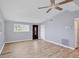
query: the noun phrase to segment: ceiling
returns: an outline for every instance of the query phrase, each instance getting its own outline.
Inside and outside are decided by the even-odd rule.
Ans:
[[[74,1],[79,7],[79,0],[74,0]]]
[[[54,10],[54,8],[52,11],[48,13],[45,12],[49,9],[43,9],[39,10],[38,8],[42,6],[46,6],[49,5],[49,0],[0,0],[0,6],[4,16],[6,20],[19,21],[23,22],[36,23],[40,23],[44,21],[49,19],[57,14],[61,13],[65,11],[74,11],[79,10],[78,4],[77,6],[74,2],[73,2],[66,4],[65,4],[61,6],[59,6],[63,8],[63,11]],[[56,0],[56,3],[63,1],[64,0]]]

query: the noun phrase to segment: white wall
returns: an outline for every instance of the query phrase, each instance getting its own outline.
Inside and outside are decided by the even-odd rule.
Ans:
[[[79,11],[72,12],[66,11],[64,12],[63,12],[51,18],[53,21],[49,20],[49,21],[43,23],[45,26],[45,39],[49,41],[55,42],[59,44],[61,44],[67,46],[71,48],[74,48],[75,46],[75,36],[74,23],[74,19],[79,16]]]
[[[38,25],[40,24],[36,24],[24,22],[19,22],[13,21],[5,20],[5,33],[6,43],[14,42],[23,41],[32,40],[33,39],[32,35],[33,33],[32,29],[33,27],[31,26],[36,25],[40,26]],[[29,32],[14,32],[14,24],[20,24],[29,25]],[[38,39],[40,34],[41,33],[38,33]],[[38,32],[40,28],[41,27],[38,27]]]
[[[40,37],[41,39],[45,39],[45,25],[43,24],[41,25],[40,26]]]
[[[5,37],[4,32],[4,20],[2,15],[2,11],[0,9],[0,55],[2,51],[5,43],[4,40],[5,38],[4,35]]]
[[[5,33],[6,37],[5,35],[6,41],[7,43],[20,41],[32,40],[32,25],[34,24],[23,22],[21,22],[9,21],[6,20],[5,23]],[[14,24],[22,24],[30,26],[29,27],[29,32],[14,32]]]

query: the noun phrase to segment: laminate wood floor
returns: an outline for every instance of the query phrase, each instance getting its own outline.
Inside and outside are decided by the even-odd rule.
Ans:
[[[1,56],[0,54],[0,58],[78,58],[79,56],[79,49],[73,50],[65,48],[62,47],[48,42],[41,40],[31,40],[29,41],[20,42],[12,43],[5,44],[5,46],[3,50]]]

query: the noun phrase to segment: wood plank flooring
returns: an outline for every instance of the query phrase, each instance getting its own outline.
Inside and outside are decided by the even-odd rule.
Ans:
[[[78,58],[79,56],[79,49],[73,50],[65,48],[62,47],[48,42],[41,40],[30,40],[32,41],[27,41],[14,43],[10,43],[6,44],[1,55],[0,54],[0,58]]]

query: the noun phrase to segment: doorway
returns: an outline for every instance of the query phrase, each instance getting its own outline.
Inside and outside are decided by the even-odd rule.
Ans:
[[[32,35],[33,39],[34,40],[38,39],[38,25],[33,25],[33,37]]]

